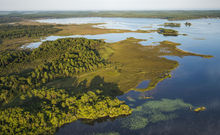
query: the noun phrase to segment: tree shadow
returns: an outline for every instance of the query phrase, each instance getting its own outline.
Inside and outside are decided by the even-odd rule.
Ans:
[[[84,80],[80,82],[78,82],[78,85],[71,90],[73,90],[72,92],[76,94],[83,93],[85,93],[89,91],[93,91],[95,92],[96,90],[100,90],[102,91],[102,95],[111,97],[115,97],[123,94],[123,92],[119,90],[118,84],[110,82],[105,82],[104,77],[96,76],[90,81],[90,84],[87,79]]]
[[[118,84],[110,82],[106,82],[104,81],[104,77],[96,76],[91,80],[90,85],[88,88],[92,91],[97,90],[102,90],[103,92],[102,94],[106,96],[110,96],[113,97],[118,96],[123,94],[123,93],[118,86]]]
[[[101,95],[111,97],[109,98],[113,98],[115,97],[123,94],[123,92],[119,90],[118,84],[110,82],[105,82],[104,77],[96,76],[90,82],[86,79],[82,81],[78,82],[78,80],[76,77],[72,78],[59,78],[61,79],[56,80],[49,85],[48,86],[44,86],[44,88],[55,88],[57,90],[61,89],[65,89],[70,95],[77,96],[87,92],[90,91],[97,92],[95,91],[100,90],[102,91]],[[36,110],[40,110],[41,108],[42,102],[47,101],[46,99],[42,99],[38,97],[31,97],[33,98],[28,98],[16,104],[16,105],[20,106],[26,111],[33,112]],[[93,123],[94,120],[88,121],[90,120],[84,120],[86,124],[87,123]],[[96,121],[102,121],[107,119],[105,118],[104,119],[100,119]],[[55,86],[56,83],[60,83],[56,85]],[[68,87],[67,84],[67,83],[69,83]],[[69,87],[72,86],[71,88]]]
[[[123,93],[118,86],[118,84],[110,82],[105,82],[104,77],[96,76],[90,81],[90,82],[86,79],[82,81],[79,82],[77,78],[76,77],[70,78],[60,78],[51,82],[47,83],[46,87],[50,88],[63,89],[64,89],[70,92],[72,94],[70,95],[75,95],[85,93],[89,91],[92,91],[101,90],[103,95],[106,96],[114,97],[117,96],[124,94]]]

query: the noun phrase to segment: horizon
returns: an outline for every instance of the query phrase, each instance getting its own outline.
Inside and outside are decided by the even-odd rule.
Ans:
[[[150,0],[146,1],[142,0],[113,0],[109,1],[97,0],[83,0],[79,1],[71,0],[65,0],[61,1],[57,0],[40,0],[36,1],[32,0],[1,0],[0,3],[0,11],[118,11],[116,10],[124,11],[129,10],[133,11],[140,10],[220,10],[220,1],[218,0],[177,0],[179,1],[173,0]]]
[[[116,11],[114,12],[121,11],[220,11],[220,8],[216,9],[179,9],[181,10],[175,9],[163,9],[147,10],[140,10],[142,9],[138,10],[139,9],[133,10],[0,10],[0,12],[57,12],[57,11],[61,12],[59,11],[64,12],[95,12],[110,11]]]

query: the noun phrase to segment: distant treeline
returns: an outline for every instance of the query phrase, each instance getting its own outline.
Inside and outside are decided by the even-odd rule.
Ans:
[[[55,33],[61,30],[53,27],[55,26],[51,25],[0,25],[0,39],[2,40],[7,39],[11,39],[25,37],[38,37],[45,36],[49,34]],[[1,44],[1,40],[0,42]]]
[[[23,20],[23,18],[22,17],[10,16],[0,16],[0,23],[5,23],[18,22]]]
[[[51,11],[33,12],[29,11],[25,12],[10,12],[6,15],[1,15],[0,18],[0,23],[10,22],[17,21],[24,19],[29,19],[48,18],[58,18],[77,17],[124,17],[131,18],[129,17],[144,18],[158,18],[172,20],[184,20],[188,19],[207,18],[216,18],[220,17],[220,10],[208,10],[204,11],[200,10],[195,10],[189,11],[177,10],[175,11],[96,11],[98,12],[90,11]]]

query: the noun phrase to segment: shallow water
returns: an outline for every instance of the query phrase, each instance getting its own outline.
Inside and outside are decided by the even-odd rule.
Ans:
[[[125,33],[93,35],[87,35],[83,37],[94,39],[106,39],[107,42],[114,42],[126,39],[128,37],[134,37],[140,39],[145,39],[148,41],[142,41],[141,45],[150,45],[160,41],[166,40],[181,43],[180,49],[187,51],[203,54],[213,55],[215,58],[207,59],[196,57],[185,57],[183,58],[166,56],[166,58],[176,60],[179,62],[179,67],[172,72],[172,78],[167,79],[159,83],[156,88],[150,91],[140,92],[131,91],[117,98],[124,100],[133,108],[140,106],[144,107],[147,102],[153,101],[152,105],[156,106],[157,101],[162,104],[167,108],[172,109],[164,112],[163,107],[161,107],[152,113],[148,112],[151,108],[140,111],[135,111],[131,116],[118,118],[114,120],[107,120],[99,122],[96,122],[90,125],[79,121],[66,125],[59,129],[57,133],[58,135],[67,134],[82,134],[110,133],[126,135],[130,134],[157,135],[208,135],[220,135],[220,62],[220,19],[198,19],[194,20],[186,20],[192,23],[192,27],[185,27],[183,23],[187,21],[174,21],[182,24],[181,28],[172,28],[177,30],[181,33],[187,34],[188,36],[167,37],[154,33]],[[46,22],[63,24],[72,23],[107,23],[95,27],[99,27],[134,30],[141,29],[157,29],[159,24],[162,24],[168,20],[157,19],[125,18],[73,18],[69,19],[56,19],[38,20],[41,22]],[[174,99],[181,99],[184,103],[188,103],[195,107],[205,106],[208,110],[198,113],[193,112],[187,107],[179,108],[183,104]],[[149,81],[143,80],[139,86],[145,88]],[[50,36],[44,40],[54,40],[61,37]],[[157,122],[156,122],[149,118],[152,116],[157,116]],[[164,102],[160,99],[170,99],[170,102]],[[133,120],[135,122],[127,124],[127,120]],[[153,97],[153,99],[144,99],[141,97]],[[148,123],[141,121],[148,118]],[[142,28],[146,26],[152,26],[152,28]],[[80,35],[76,36],[69,36],[72,37],[81,37]],[[143,114],[145,110],[149,114]],[[138,122],[134,119],[138,120],[138,118],[142,118]],[[176,106],[168,106],[173,104]],[[174,117],[167,117],[169,116],[176,116]],[[147,125],[144,128],[143,125]]]

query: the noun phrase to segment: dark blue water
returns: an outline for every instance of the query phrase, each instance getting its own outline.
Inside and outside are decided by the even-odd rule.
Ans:
[[[195,20],[186,20],[192,23],[192,27],[185,27],[183,24],[186,21],[175,21],[182,23],[181,28],[173,28],[181,32],[189,35],[187,36],[165,37],[156,33],[125,33],[94,35],[89,35],[83,36],[88,38],[105,39],[109,42],[114,42],[126,39],[128,37],[134,37],[140,39],[147,39],[148,41],[140,42],[144,45],[149,45],[159,41],[168,40],[182,44],[178,47],[184,50],[196,53],[213,55],[215,58],[207,59],[196,57],[186,57],[182,58],[174,57],[165,57],[168,59],[172,59],[179,62],[179,67],[172,72],[172,77],[161,82],[152,91],[140,92],[131,91],[119,97],[119,99],[124,100],[130,107],[134,108],[134,112],[131,116],[118,118],[111,120],[98,121],[90,124],[86,124],[81,121],[78,121],[64,126],[58,130],[57,135],[69,134],[71,135],[96,134],[127,135],[131,134],[150,135],[220,135],[220,19],[199,19]],[[78,20],[78,22],[84,22],[82,23],[93,22],[91,23],[102,22],[107,23],[100,26],[100,27],[113,28],[118,28],[134,30],[141,29],[155,29],[159,27],[158,25],[168,21],[160,19],[117,18],[97,18],[85,18],[85,20]],[[198,113],[193,112],[190,108],[200,107],[204,105],[207,109],[205,111]],[[76,19],[69,20],[61,19],[56,23],[77,23]],[[139,84],[139,88],[146,88],[148,84],[148,80],[144,80]],[[55,20],[44,20],[47,22],[56,22]],[[153,28],[142,28],[145,26],[150,26]],[[56,39],[56,37],[48,37],[48,39]],[[153,97],[150,99],[145,99],[142,97]]]

